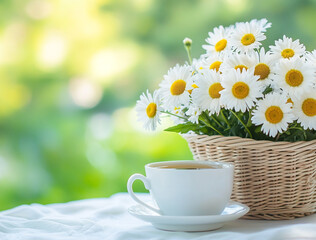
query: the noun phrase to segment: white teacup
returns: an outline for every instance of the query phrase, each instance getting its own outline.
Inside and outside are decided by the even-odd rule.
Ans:
[[[234,166],[229,163],[225,163],[209,161],[199,161],[186,160],[182,161],[172,161],[152,163],[145,165],[146,177],[140,174],[134,174],[128,179],[127,188],[130,195],[136,202],[162,215],[181,216],[190,216],[213,215],[219,214],[223,211],[229,200],[232,192]],[[152,198],[158,205],[159,209],[149,205],[140,200],[134,193],[132,188],[133,182],[138,179],[144,182],[145,187],[150,193]]]

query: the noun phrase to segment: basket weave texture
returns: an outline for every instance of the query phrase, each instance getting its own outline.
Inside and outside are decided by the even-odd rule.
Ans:
[[[291,219],[310,215],[316,212],[316,140],[311,141],[285,142],[260,141],[237,137],[210,136],[204,135],[184,134],[183,136],[187,141],[195,160],[208,160],[234,163],[235,167],[234,183],[232,196],[232,200],[240,202],[249,206],[251,210],[243,218],[250,219],[257,219],[278,220]]]

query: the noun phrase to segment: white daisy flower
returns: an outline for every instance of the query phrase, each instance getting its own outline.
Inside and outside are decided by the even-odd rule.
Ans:
[[[225,27],[225,30],[231,34],[232,34],[235,29],[235,25],[233,24],[227,27]]]
[[[188,90],[187,90],[191,96],[193,90],[196,88],[198,88],[198,87],[195,82],[196,82],[199,76],[199,72],[204,68],[200,67],[200,69],[194,72],[194,74],[191,79],[190,84],[188,87]],[[188,107],[187,105],[186,107]]]
[[[291,98],[287,95],[287,99],[286,103],[288,103],[292,106],[290,107],[293,108],[294,103]]]
[[[256,62],[256,59],[254,54],[234,53],[231,54],[225,58],[225,60],[220,66],[220,72],[228,72],[232,70],[233,69],[242,71],[247,70],[253,68]]]
[[[197,106],[193,104],[191,104],[186,112],[186,115],[189,116],[189,119],[188,119],[190,122],[198,124],[199,122],[199,117],[202,112],[200,108]]]
[[[261,84],[262,82],[263,89],[270,85],[274,86],[273,82],[273,78],[274,74],[273,71],[274,65],[276,61],[274,57],[269,53],[271,52],[265,52],[265,48],[261,48],[259,52],[254,53],[255,58],[254,69],[254,75],[260,76],[259,77],[258,82],[259,80]]]
[[[305,130],[309,129],[314,130],[316,130],[316,89],[312,88],[307,92],[303,94],[305,95],[300,98],[293,98],[294,103],[293,107],[293,111],[295,114],[297,118],[297,122],[301,124],[301,125]]]
[[[202,69],[203,69],[204,66],[203,63],[205,61],[205,57],[203,56],[198,59],[194,58],[192,61],[192,67],[194,71],[193,70],[193,74]]]
[[[191,95],[193,90],[197,88],[198,88],[198,87],[195,82],[192,84],[191,85],[188,89],[189,94]],[[194,78],[196,79],[196,74]]]
[[[224,59],[223,55],[212,55],[207,58],[202,60],[200,64],[200,69],[207,69],[214,70],[218,72],[219,72],[220,67],[224,60]]]
[[[235,109],[235,111],[240,111],[244,112],[248,109],[254,106],[254,103],[258,100],[256,99],[263,96],[260,90],[260,83],[257,81],[259,77],[254,75],[248,71],[244,71],[240,72],[240,70],[234,71],[233,70],[224,74],[222,79],[222,83],[221,83],[224,88],[225,89],[220,92],[221,96],[221,103],[228,109]]]
[[[220,96],[221,96],[220,92],[224,89],[221,84],[221,74],[217,72],[215,71],[217,70],[202,70],[198,77],[196,81],[196,86],[197,84],[198,88],[194,89],[191,95],[192,95],[192,100],[196,105],[200,107],[202,111],[207,110],[212,114],[215,113],[219,113],[221,107],[220,102]]]
[[[188,91],[191,88],[193,80],[192,73],[192,68],[186,65],[182,66],[177,65],[169,70],[167,75],[164,76],[164,80],[160,83],[160,87],[159,91],[163,100],[163,105],[165,109],[170,110],[174,109],[182,104],[186,106],[189,104],[190,99],[190,95]]]
[[[148,90],[146,94],[144,93],[140,96],[140,100],[137,101],[135,109],[137,113],[138,122],[139,121],[140,121],[144,123],[143,127],[147,130],[155,131],[158,122],[160,125],[160,116],[161,106],[160,108],[161,103],[159,95],[157,91],[154,91],[153,95],[150,94]]]
[[[306,59],[308,63],[312,65],[314,67],[316,67],[316,50],[311,51],[313,52],[308,52],[306,55]]]
[[[283,38],[276,41],[274,46],[270,46],[270,49],[273,55],[275,55],[277,59],[289,59],[295,56],[298,57],[300,57],[304,55],[305,53],[305,46],[302,44],[300,44],[299,40],[297,40],[293,41],[292,38],[289,38],[284,35]]]
[[[270,28],[272,25],[272,23],[268,22],[269,21],[265,18],[259,20],[255,19],[251,20],[250,23],[252,25],[256,26],[256,27],[260,26],[261,30],[259,31],[264,32],[266,32],[267,28]]]
[[[315,78],[314,71],[313,67],[308,63],[306,63],[303,59],[296,57],[288,59],[281,59],[275,67],[274,73],[276,73],[275,77],[275,83],[287,93],[288,93],[290,97],[297,96],[301,96],[304,92],[308,91],[310,87],[312,87],[315,82]]]
[[[261,44],[260,41],[266,40],[266,36],[264,34],[265,30],[266,32],[266,27],[268,27],[268,23],[263,25],[261,21],[256,21],[254,20],[250,22],[246,22],[236,23],[236,28],[233,34],[232,35],[232,42],[233,48],[237,48],[237,52],[244,52],[248,53],[253,51],[254,49],[258,49]]]
[[[170,115],[171,120],[177,125],[185,122],[183,118],[185,117],[185,113],[183,111],[184,107],[182,106],[178,107],[175,107],[171,112],[173,115]],[[174,115],[175,115],[177,115],[175,116]]]
[[[257,102],[257,108],[253,112],[252,122],[256,125],[261,125],[262,123],[261,131],[268,136],[275,137],[277,133],[281,133],[287,129],[289,123],[293,122],[296,117],[292,114],[291,105],[290,103],[286,103],[287,99],[285,95],[281,95],[277,93],[273,93],[271,94],[267,94],[264,99]]]
[[[206,50],[208,55],[219,54],[226,52],[228,50],[230,50],[230,44],[231,28],[225,28],[222,26],[217,27],[213,29],[213,32],[209,32],[209,38],[206,39],[206,43],[207,41],[208,45],[203,45],[202,47]]]

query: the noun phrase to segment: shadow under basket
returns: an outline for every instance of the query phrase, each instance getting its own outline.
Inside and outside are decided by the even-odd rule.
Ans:
[[[249,219],[283,220],[307,216],[316,212],[316,140],[311,141],[285,142],[259,141],[251,139],[236,137],[210,136],[205,135],[183,134],[182,137],[187,140],[191,151],[195,160],[230,162],[234,163],[235,169],[232,200],[248,205],[251,210],[242,218]]]

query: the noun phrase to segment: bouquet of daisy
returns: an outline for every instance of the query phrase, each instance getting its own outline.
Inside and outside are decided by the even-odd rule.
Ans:
[[[227,27],[220,26],[213,29],[203,46],[207,53],[192,61],[190,51],[192,42],[189,38],[184,39],[184,45],[188,53],[189,62],[181,66],[177,65],[169,70],[160,84],[158,89],[151,94],[148,90],[142,94],[137,102],[136,109],[139,120],[144,121],[144,129],[155,130],[162,114],[170,116],[175,125],[165,130],[182,133],[192,132],[196,134],[231,136],[236,136],[261,140],[295,141],[316,139],[316,49],[312,52],[306,51],[305,46],[298,41],[284,36],[266,51],[261,45],[261,42],[266,39],[265,32],[272,25],[265,19],[258,20],[254,19],[249,22],[239,22],[234,25]]]

